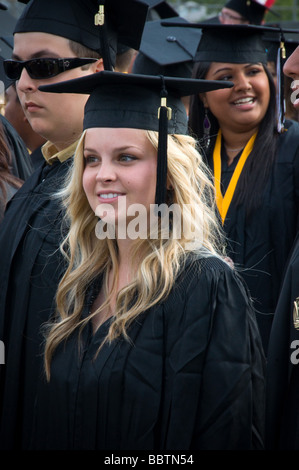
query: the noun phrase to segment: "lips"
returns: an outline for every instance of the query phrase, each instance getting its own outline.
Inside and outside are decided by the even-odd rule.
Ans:
[[[26,102],[25,105],[25,109],[29,112],[33,112],[38,110],[42,107],[33,102]]]

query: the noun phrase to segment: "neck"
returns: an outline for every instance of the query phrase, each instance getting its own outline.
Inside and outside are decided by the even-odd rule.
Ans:
[[[119,254],[119,263],[122,264],[129,264],[129,262],[131,258],[131,254],[133,242],[134,241],[127,238],[123,239],[117,239],[118,250]]]
[[[250,139],[255,133],[257,131],[257,127],[246,132],[238,133],[233,132],[228,129],[221,129],[224,144],[225,148],[228,158],[229,165],[239,153],[240,151],[244,149]]]

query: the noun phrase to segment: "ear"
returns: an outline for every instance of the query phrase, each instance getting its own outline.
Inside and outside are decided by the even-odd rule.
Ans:
[[[92,64],[91,63],[93,73],[99,72],[104,70],[103,59],[101,58],[99,59],[95,62]]]
[[[205,108],[208,108],[208,104],[207,100],[206,95],[205,93],[201,93],[197,96],[199,96],[199,98],[202,102]]]

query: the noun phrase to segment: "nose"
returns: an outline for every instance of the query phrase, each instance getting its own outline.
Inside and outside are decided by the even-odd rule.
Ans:
[[[25,93],[29,91],[31,92],[37,90],[39,85],[36,80],[32,79],[29,75],[27,71],[24,66],[19,79],[17,82],[17,86],[18,90]]]
[[[237,90],[247,90],[251,88],[252,86],[250,81],[250,77],[247,77],[246,74],[242,73],[239,73],[237,77],[234,81],[234,89]]]
[[[99,165],[98,170],[96,176],[96,180],[99,182],[103,184],[112,182],[116,180],[117,178],[116,172],[114,166],[112,162],[107,162],[102,160],[101,164]]]
[[[299,78],[299,45],[295,50],[289,57],[285,63],[283,67],[283,73],[288,76],[294,79]]]

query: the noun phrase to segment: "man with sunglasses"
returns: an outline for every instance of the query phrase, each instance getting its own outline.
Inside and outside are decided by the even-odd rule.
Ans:
[[[48,139],[42,148],[45,162],[26,182],[10,203],[0,227],[0,248],[1,252],[0,271],[0,340],[5,348],[5,364],[0,364],[0,449],[26,449],[30,438],[36,383],[42,369],[41,349],[43,341],[41,325],[47,321],[54,311],[56,288],[65,269],[59,249],[64,234],[63,209],[54,194],[59,190],[71,166],[76,145],[82,131],[84,107],[88,95],[56,94],[39,92],[39,86],[83,76],[105,69],[113,69],[118,42],[138,50],[149,4],[142,0],[31,0],[22,2],[27,4],[15,27],[12,59],[6,62],[5,69],[7,76],[16,81],[17,92],[26,116],[35,132]]]

